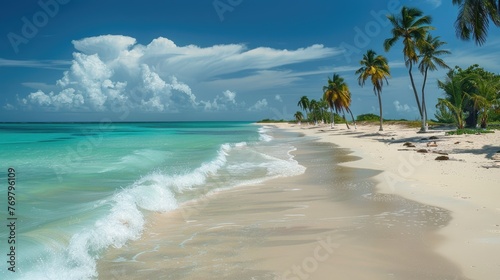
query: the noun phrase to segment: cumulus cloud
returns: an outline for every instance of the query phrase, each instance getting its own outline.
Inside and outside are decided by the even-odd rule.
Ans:
[[[275,94],[275,100],[280,101],[278,102],[283,102],[281,95],[277,94],[276,96]]]
[[[229,90],[227,90],[223,92],[223,95],[226,100],[231,103],[236,104],[236,99],[235,101],[236,95],[236,93]]]
[[[267,108],[268,104],[267,100],[265,99],[264,99],[257,101],[255,104],[248,108],[248,111],[261,111],[266,108]]]
[[[236,92],[230,91],[231,90],[227,90],[222,93],[222,95],[218,95],[211,101],[202,101],[200,102],[203,107],[205,111],[222,111],[235,108],[244,106],[244,103],[238,103],[236,100]]]
[[[241,44],[217,45],[209,47],[201,47],[193,45],[177,46],[173,41],[162,37],[154,39],[147,45],[138,44],[135,38],[118,35],[104,35],[76,40],[72,42],[77,51],[73,53],[72,65],[53,86],[48,85],[35,91],[19,101],[23,104],[48,108],[86,111],[109,111],[115,108],[125,108],[129,110],[163,112],[175,112],[186,109],[201,108],[205,110],[222,110],[238,106],[235,92],[227,90],[217,95],[214,99],[206,98],[211,94],[204,92],[194,93],[190,84],[199,85],[219,82],[219,88],[232,83],[236,87],[251,87],[251,83],[258,79],[261,86],[281,86],[298,80],[287,70],[272,70],[274,68],[331,56],[338,54],[338,50],[317,45],[291,50],[284,50],[262,47],[250,49]],[[264,98],[252,106],[252,110],[258,110],[268,105]]]
[[[411,112],[413,109],[407,104],[402,104],[398,101],[397,100],[393,102],[393,104],[397,112]]]
[[[86,54],[98,54],[102,60],[106,61],[116,59],[121,53],[129,50],[132,46],[136,44],[136,39],[131,37],[118,35],[108,35],[104,36],[91,37],[80,40],[73,40],[72,42],[76,50]]]

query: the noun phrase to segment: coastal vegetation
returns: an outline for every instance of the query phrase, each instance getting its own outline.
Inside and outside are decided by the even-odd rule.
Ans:
[[[437,106],[446,107],[452,114],[458,129],[462,129],[465,127],[473,128],[479,125],[483,129],[487,128],[489,119],[498,119],[500,112],[500,75],[489,72],[475,64],[464,70],[458,66],[448,72],[445,80],[438,80],[438,87],[444,91],[445,97],[438,99]]]
[[[433,19],[416,8],[402,7],[398,14],[387,15],[392,27],[391,32],[392,36],[383,42],[384,51],[390,51],[398,42],[402,40],[402,53],[420,117],[420,132],[427,132],[429,124],[455,125],[460,132],[465,128],[487,128],[491,121],[500,122],[500,75],[486,71],[478,65],[472,65],[464,70],[458,66],[452,69],[442,57],[452,53],[443,48],[447,43],[430,33],[435,29],[431,24]],[[302,95],[297,105],[305,112],[298,112],[294,115],[296,122],[330,123],[332,129],[338,122],[343,122],[350,128],[344,113],[350,113],[352,123],[379,120],[379,131],[383,130],[382,90],[384,83],[389,86],[390,70],[388,59],[371,49],[366,51],[359,63],[361,67],[355,72],[359,85],[363,87],[366,81],[370,79],[374,92],[378,99],[379,115],[371,114],[362,114],[355,119],[351,109],[352,103],[352,93],[344,78],[337,73],[327,79],[321,99],[317,100]],[[479,45],[485,43],[489,21],[500,27],[500,1],[492,0],[453,0],[453,4],[460,6],[455,26],[458,36],[465,40],[473,39]],[[437,98],[435,120],[429,120],[425,93],[429,71],[435,71],[440,68],[448,69],[446,76],[438,81],[438,86],[444,96]],[[413,67],[417,67],[423,79],[419,91],[413,75]],[[415,125],[415,121],[411,121],[411,126]]]

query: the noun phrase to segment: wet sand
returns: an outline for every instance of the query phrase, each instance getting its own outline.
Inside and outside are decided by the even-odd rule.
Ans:
[[[466,279],[456,264],[436,253],[436,248],[444,239],[438,232],[451,221],[451,213],[444,209],[419,203],[391,194],[381,194],[376,192],[374,176],[378,175],[380,171],[348,167],[338,164],[359,160],[348,151],[327,143],[319,143],[304,137],[304,142],[298,143],[294,158],[307,169],[304,175],[271,180],[260,185],[243,187],[220,192],[187,205],[173,212],[149,214],[147,227],[141,239],[130,243],[124,248],[107,250],[98,263],[99,279]]]

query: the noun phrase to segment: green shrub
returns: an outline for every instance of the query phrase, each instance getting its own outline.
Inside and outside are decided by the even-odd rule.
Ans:
[[[448,135],[455,135],[472,134],[477,134],[490,133],[494,133],[494,131],[493,130],[477,129],[472,129],[466,128],[464,129],[458,129],[454,131],[450,131],[445,134]]]
[[[358,115],[356,118],[357,121],[379,121],[380,119],[381,118],[377,115],[369,113],[370,114],[366,114]]]

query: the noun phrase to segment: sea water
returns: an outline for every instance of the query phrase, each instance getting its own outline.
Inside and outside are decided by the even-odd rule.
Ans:
[[[110,247],[119,248],[141,237],[149,213],[170,211],[213,192],[246,185],[259,183],[272,178],[302,174],[306,169],[296,162],[290,152],[294,150],[293,142],[273,138],[267,134],[269,127],[245,123],[223,122],[133,123],[22,123],[0,124],[0,224],[0,279],[97,279],[96,263],[102,253]],[[8,270],[9,236],[7,204],[7,177],[9,168],[13,168],[16,174],[15,207],[16,228],[15,233],[15,273]]]

